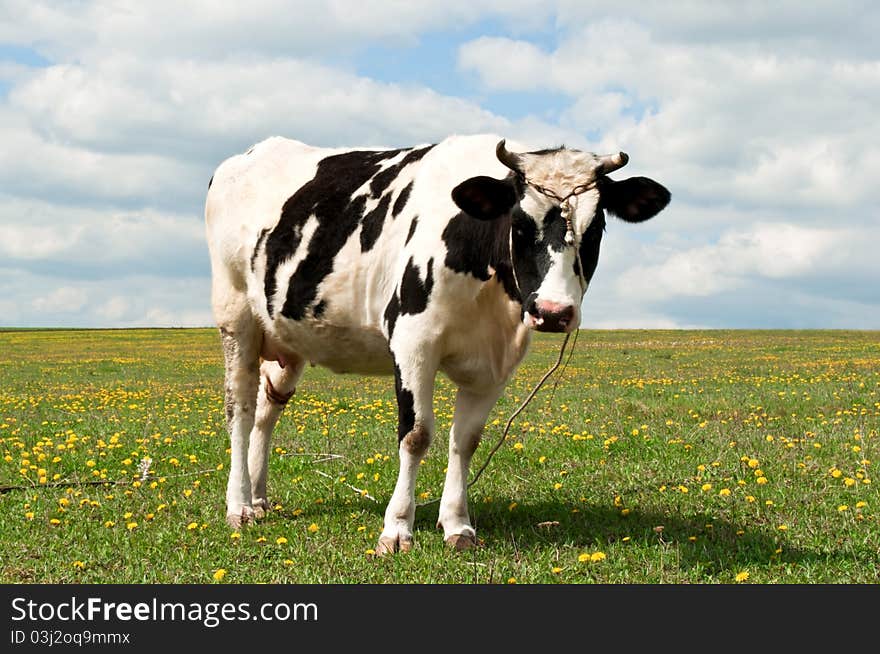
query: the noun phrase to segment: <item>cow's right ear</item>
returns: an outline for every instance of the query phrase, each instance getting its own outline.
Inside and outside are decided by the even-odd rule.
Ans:
[[[509,181],[496,179],[486,176],[477,176],[465,180],[452,190],[452,199],[461,210],[472,217],[481,220],[493,220],[509,212],[518,199],[514,187]]]

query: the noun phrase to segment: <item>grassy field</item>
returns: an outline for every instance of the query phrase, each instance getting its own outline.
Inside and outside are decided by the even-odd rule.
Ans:
[[[2,331],[0,344],[0,582],[9,583],[515,583],[880,583],[880,502],[875,475],[880,459],[880,332],[811,331],[581,331],[575,353],[555,388],[550,383],[519,418],[505,443],[470,494],[472,517],[484,547],[460,555],[448,550],[434,527],[443,478],[454,388],[439,377],[435,399],[438,434],[419,475],[415,547],[411,553],[378,559],[370,556],[397,473],[393,380],[333,375],[316,367],[308,370],[276,430],[269,483],[275,510],[260,522],[232,533],[224,523],[228,446],[223,414],[221,350],[216,330]],[[541,334],[492,416],[473,469],[481,464],[511,412],[555,359],[562,338]],[[147,475],[138,467],[150,458]]]

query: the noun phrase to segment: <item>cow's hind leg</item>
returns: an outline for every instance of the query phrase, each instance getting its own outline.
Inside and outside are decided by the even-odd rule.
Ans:
[[[227,510],[227,523],[235,529],[254,518],[251,496],[251,484],[247,462],[249,436],[254,424],[258,384],[259,354],[262,333],[254,317],[247,311],[241,311],[234,319],[221,321],[219,325],[225,361],[225,397],[227,425],[230,436],[231,448],[230,468],[226,494]]]
[[[260,384],[257,399],[255,420],[248,448],[248,465],[251,487],[252,506],[256,518],[261,518],[270,507],[267,497],[267,477],[269,452],[272,432],[286,404],[293,395],[297,383],[303,371],[304,363],[302,359],[290,360],[286,359],[284,368],[274,361],[264,361],[260,368]]]
[[[456,400],[452,427],[450,431],[448,464],[438,517],[438,527],[443,527],[445,543],[458,550],[468,549],[476,544],[476,536],[469,517],[467,498],[467,490],[469,467],[472,456],[478,446],[485,422],[502,391],[502,386],[487,392],[475,392],[459,389]]]
[[[402,370],[395,361],[395,382],[398,406],[398,432],[400,469],[394,491],[386,509],[383,530],[375,550],[380,555],[401,551],[409,551],[413,543],[413,526],[415,514],[415,484],[420,462],[427,452],[433,436],[434,424],[432,401],[435,369],[423,364],[417,365],[404,361]]]

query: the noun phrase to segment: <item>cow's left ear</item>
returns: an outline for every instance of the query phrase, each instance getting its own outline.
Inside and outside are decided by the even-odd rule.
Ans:
[[[465,180],[452,190],[452,199],[460,209],[469,215],[480,220],[493,220],[510,211],[518,199],[514,187],[509,181],[496,179],[486,176],[477,176]]]
[[[600,184],[600,206],[627,222],[638,223],[649,219],[666,207],[671,197],[669,191],[657,182],[645,177],[633,177],[618,182],[604,176]]]

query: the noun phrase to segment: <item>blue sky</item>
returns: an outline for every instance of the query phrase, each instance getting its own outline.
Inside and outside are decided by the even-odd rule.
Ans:
[[[880,329],[880,267],[872,245],[880,240],[880,203],[875,190],[880,171],[880,134],[874,117],[880,102],[880,9],[867,2],[622,2],[495,0],[317,2],[258,0],[245,4],[0,1],[0,326],[210,326],[210,279],[202,212],[207,181],[220,160],[276,133],[319,145],[404,145],[436,141],[449,134],[489,132],[544,148],[562,143],[599,152],[628,151],[632,160],[617,176],[648,175],[670,188],[674,200],[656,219],[637,226],[610,221],[596,275],[584,303],[584,327],[843,328]]]

